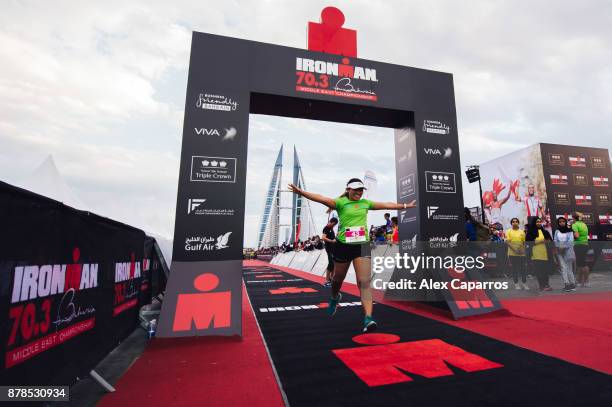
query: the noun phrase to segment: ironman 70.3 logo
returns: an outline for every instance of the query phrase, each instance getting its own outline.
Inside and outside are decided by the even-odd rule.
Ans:
[[[297,78],[296,87],[296,91],[372,101],[377,101],[377,96],[374,89],[374,84],[378,82],[376,69],[352,65],[350,59],[345,57],[338,63],[297,57],[296,60],[296,74]]]

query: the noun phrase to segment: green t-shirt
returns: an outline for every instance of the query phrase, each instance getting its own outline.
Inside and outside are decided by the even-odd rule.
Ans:
[[[343,243],[354,244],[360,244],[369,241],[369,233],[367,229],[367,216],[368,210],[372,209],[374,204],[371,200],[362,199],[358,201],[353,201],[346,197],[340,197],[335,200],[336,210],[339,220],[339,224],[337,240]]]
[[[587,245],[588,243],[588,228],[586,224],[584,222],[580,221],[575,221],[572,225],[572,230],[575,232],[579,233],[579,237],[574,239],[574,244],[577,245]]]

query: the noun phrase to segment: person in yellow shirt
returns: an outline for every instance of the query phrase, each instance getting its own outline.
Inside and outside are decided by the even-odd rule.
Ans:
[[[529,289],[526,278],[525,249],[525,244],[526,236],[524,230],[519,228],[520,223],[518,218],[511,218],[511,229],[506,232],[506,241],[508,248],[508,260],[514,283],[515,289]],[[519,274],[521,282],[519,286]]]
[[[541,218],[537,217],[534,217],[529,224],[526,236],[526,241],[529,242],[531,264],[536,275],[538,282],[540,291],[553,291],[549,284],[549,271],[551,267],[549,260],[552,258],[548,253],[552,239],[550,233],[543,228]]]

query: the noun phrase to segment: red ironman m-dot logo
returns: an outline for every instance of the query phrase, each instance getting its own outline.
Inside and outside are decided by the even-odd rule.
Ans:
[[[447,364],[467,372],[473,372],[503,367],[504,366],[437,339],[398,343],[400,337],[393,334],[378,333],[358,335],[353,338],[354,342],[370,346],[333,350],[332,352],[367,385],[371,387],[414,381],[405,372],[427,378],[435,378],[454,374]]]
[[[308,50],[340,55],[351,57],[357,57],[357,32],[351,29],[341,28],[345,21],[344,15],[338,8],[332,7],[326,7],[321,11],[321,23],[308,22]]]
[[[221,328],[230,327],[231,323],[231,291],[215,292],[210,292],[219,286],[219,278],[215,275],[211,273],[205,273],[198,276],[194,279],[194,287],[201,293],[189,294],[178,294],[175,316],[173,324],[173,331],[190,331],[193,323],[198,330],[212,328]]]

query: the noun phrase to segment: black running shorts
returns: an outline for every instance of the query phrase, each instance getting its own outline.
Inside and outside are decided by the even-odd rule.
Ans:
[[[337,241],[334,246],[333,253],[334,261],[342,263],[350,262],[356,258],[361,257],[371,257],[371,251],[370,242],[361,243],[357,244],[348,244]]]
[[[588,245],[582,245],[575,244],[574,249],[576,257],[576,266],[578,267],[582,267],[587,266],[586,257],[588,249]]]

